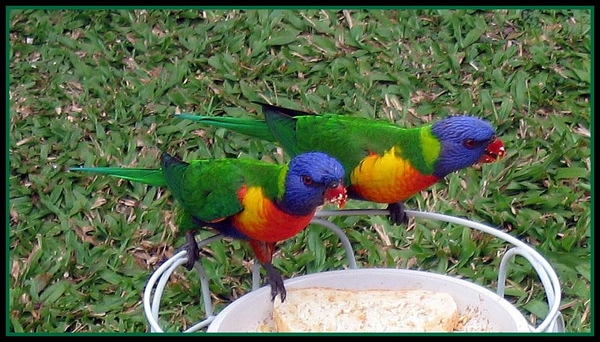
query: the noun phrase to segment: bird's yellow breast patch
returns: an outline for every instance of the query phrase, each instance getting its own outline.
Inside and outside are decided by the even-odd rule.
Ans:
[[[366,200],[381,203],[393,203],[405,200],[413,195],[437,182],[438,178],[432,175],[423,175],[412,166],[409,161],[404,159],[399,156],[395,147],[393,147],[382,155],[372,154],[364,158],[352,171],[350,177],[351,184],[350,189]]]

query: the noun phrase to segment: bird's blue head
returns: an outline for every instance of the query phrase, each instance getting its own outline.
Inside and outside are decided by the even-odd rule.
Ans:
[[[288,213],[298,215],[305,215],[315,210],[319,206],[327,202],[337,203],[340,208],[344,206],[347,196],[343,178],[345,173],[343,166],[334,158],[324,153],[318,152],[309,152],[300,154],[293,158],[289,164],[287,173],[285,179],[285,189],[283,197],[280,204]]]
[[[492,162],[503,156],[505,152],[504,145],[500,139],[496,137],[495,129],[487,122],[478,118],[467,116],[454,116],[438,121],[432,125],[432,134],[437,137],[441,145],[441,151],[435,166],[435,170],[434,175],[441,178],[452,172],[468,167],[478,162],[485,163]]]

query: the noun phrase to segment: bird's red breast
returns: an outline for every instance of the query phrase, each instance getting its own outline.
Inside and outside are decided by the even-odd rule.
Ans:
[[[381,203],[395,203],[406,199],[436,183],[439,179],[432,175],[423,175],[412,166],[410,162],[399,157],[393,148],[382,155],[374,154],[370,154],[361,161],[357,167],[353,169],[350,176],[351,184],[349,189],[365,199],[371,201]]]
[[[310,222],[313,217],[316,210],[307,215],[301,216],[292,215],[279,210],[272,201],[265,197],[261,187],[242,187],[238,192],[238,197],[244,208],[241,212],[233,216],[233,225],[241,232],[254,239],[266,242],[275,242],[287,239],[297,234],[305,228]]]

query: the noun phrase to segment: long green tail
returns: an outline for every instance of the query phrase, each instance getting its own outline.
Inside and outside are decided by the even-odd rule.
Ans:
[[[77,167],[75,168],[70,168],[69,171],[77,171],[104,174],[142,183],[154,186],[167,186],[167,184],[162,169],[151,169],[131,168],[109,167]]]
[[[176,117],[214,126],[224,128],[267,141],[275,142],[275,139],[266,122],[262,120],[240,118],[224,117],[200,116],[188,113],[181,114],[175,114]]]

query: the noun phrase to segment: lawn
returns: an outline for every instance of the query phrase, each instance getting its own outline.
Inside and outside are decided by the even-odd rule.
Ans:
[[[412,128],[455,113],[467,113],[491,121],[508,149],[505,157],[496,163],[474,166],[454,173],[406,202],[407,208],[464,217],[493,226],[534,247],[556,269],[562,288],[561,310],[568,333],[593,333],[592,273],[591,162],[591,9],[413,9],[209,10],[123,9],[67,10],[10,8],[7,16],[9,89],[7,227],[7,332],[148,332],[141,299],[146,280],[165,258],[171,257],[184,242],[173,222],[173,199],[167,190],[107,177],[68,172],[72,166],[158,167],[161,150],[187,160],[198,158],[254,158],[280,164],[290,158],[276,145],[232,132],[174,118],[175,113],[258,118],[261,111],[252,101],[264,101],[316,113],[330,112],[373,118]],[[460,226],[425,220],[411,220],[408,226],[393,226],[383,215],[330,218],[347,232],[360,267],[408,268],[457,276],[495,290],[499,261],[507,246],[497,239]],[[252,253],[241,241],[221,240],[202,248],[202,261],[210,280],[211,295],[217,311],[251,289]],[[287,277],[347,267],[338,237],[325,229],[313,226],[279,245],[274,264]],[[198,277],[181,267],[173,274],[165,292],[163,317],[170,332],[180,331],[204,317]],[[512,264],[505,296],[535,326],[548,313],[543,287],[530,264],[518,256]],[[376,204],[351,200],[347,208],[384,208]],[[213,234],[203,230],[201,238]]]

